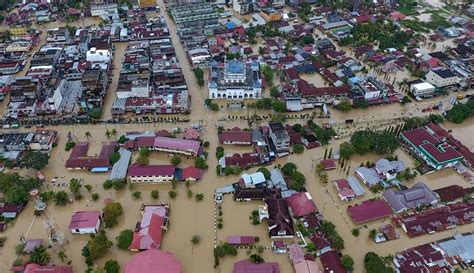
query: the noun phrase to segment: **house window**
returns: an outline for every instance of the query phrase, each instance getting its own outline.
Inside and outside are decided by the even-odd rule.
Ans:
[[[79,229],[75,229],[75,232],[79,233],[81,231]]]

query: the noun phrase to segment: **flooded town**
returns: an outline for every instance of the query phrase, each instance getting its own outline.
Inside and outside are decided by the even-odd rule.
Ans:
[[[0,63],[0,272],[31,273],[121,273],[289,273],[472,272],[474,263],[474,5],[470,1],[414,0],[357,1],[233,0],[140,0],[44,1],[28,0],[1,2]]]

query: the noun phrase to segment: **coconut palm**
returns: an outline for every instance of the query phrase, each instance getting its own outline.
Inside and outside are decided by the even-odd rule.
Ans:
[[[51,257],[47,250],[44,246],[39,246],[34,249],[30,256],[29,262],[31,263],[35,263],[41,265],[46,265],[50,261]]]
[[[116,136],[118,133],[116,129],[114,127],[111,131],[111,134],[114,136]]]
[[[108,130],[106,130],[105,134],[107,139],[110,139],[111,135],[111,132]]]
[[[63,252],[65,251],[60,251],[58,254],[58,258],[62,261],[60,262],[64,262],[67,257],[67,255]]]
[[[91,135],[90,131],[86,131],[85,133],[85,137],[86,137],[88,141],[89,139],[91,136]]]

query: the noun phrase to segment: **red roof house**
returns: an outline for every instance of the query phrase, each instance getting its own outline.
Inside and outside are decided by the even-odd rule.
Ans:
[[[382,199],[377,200],[366,200],[361,203],[354,206],[349,206],[347,209],[348,213],[351,217],[355,223],[359,224],[390,216],[392,214],[392,210],[388,204]]]
[[[189,166],[185,168],[184,167],[181,179],[184,181],[196,181],[201,180],[202,176],[203,176],[204,170],[196,168],[197,167],[191,166]]]
[[[129,247],[129,250],[134,251],[140,251],[150,249],[159,249],[161,245],[161,241],[163,232],[167,230],[169,204],[162,204],[160,205],[143,205],[141,211],[143,215],[141,221],[137,225],[135,232],[134,232],[132,241]]]
[[[26,273],[73,273],[73,271],[72,266],[42,266],[37,264],[31,263],[25,266],[27,267],[21,267],[12,268],[11,271],[19,273],[19,272]]]
[[[317,211],[317,209],[309,193],[305,192],[298,192],[286,198],[290,210],[294,216],[299,217],[303,217],[312,213],[318,212]]]
[[[71,221],[69,226],[69,230],[74,234],[94,234],[98,232],[101,224],[102,216],[100,211],[75,211],[71,217]]]
[[[244,260],[234,263],[234,266],[233,273],[280,273],[280,271],[278,263],[266,263],[254,264],[247,260]]]
[[[331,170],[336,168],[336,165],[334,161],[330,159],[325,159],[327,160],[321,160],[320,162],[324,168],[324,170]]]
[[[148,165],[144,166],[136,164],[131,164],[128,169],[128,176],[131,182],[140,183],[151,183],[168,182],[174,179],[175,170],[175,166],[171,165]]]
[[[232,245],[251,245],[255,243],[255,240],[253,236],[230,236],[227,238],[227,242]]]
[[[156,249],[150,249],[145,251],[135,254],[130,261],[126,264],[124,269],[124,273],[181,273],[181,265],[179,261],[178,262],[172,253]]]
[[[331,250],[324,253],[320,255],[320,259],[323,266],[324,272],[341,273],[347,273],[347,271],[342,265],[341,260],[337,253],[336,252]]]
[[[115,152],[116,142],[112,142],[109,144],[104,144],[101,149],[99,155],[92,156],[88,156],[87,154],[89,146],[89,142],[81,142],[76,144],[71,153],[69,158],[66,162],[66,168],[71,170],[76,169],[82,169],[103,171],[103,168],[106,172],[111,166],[109,158]]]
[[[234,128],[234,129],[226,131],[224,131],[220,134],[219,139],[221,144],[246,145],[251,145],[252,143],[252,133],[249,131],[242,131],[238,128]]]

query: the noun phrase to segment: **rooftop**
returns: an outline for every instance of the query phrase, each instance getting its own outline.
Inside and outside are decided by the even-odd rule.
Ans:
[[[99,221],[101,216],[101,212],[99,211],[77,211],[73,213],[69,227],[70,230],[74,229],[89,228],[94,228],[97,226],[97,222]]]
[[[348,213],[351,217],[355,223],[359,224],[390,216],[392,215],[392,211],[389,205],[385,201],[380,199],[381,200],[366,200],[357,205],[351,206],[347,208]]]

